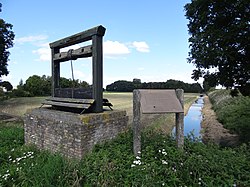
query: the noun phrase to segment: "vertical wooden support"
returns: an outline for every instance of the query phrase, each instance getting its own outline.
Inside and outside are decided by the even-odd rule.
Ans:
[[[59,53],[60,50],[57,48],[53,48],[51,49],[52,59],[51,58],[52,66],[52,88],[51,93],[52,91],[52,97],[55,97],[55,88],[58,88],[59,87],[60,73],[60,62],[55,62],[53,58],[54,56],[54,54]]]
[[[176,113],[176,135],[177,147],[182,149],[184,145],[184,112],[182,113]],[[183,109],[184,109],[184,93],[183,89],[177,89],[176,92],[177,97],[179,100],[181,104]]]
[[[95,104],[93,110],[96,113],[103,112],[103,61],[102,36],[97,35],[93,35],[92,38],[92,51],[92,68],[93,74],[92,72],[93,78],[93,99],[95,99]]]
[[[133,151],[135,156],[139,155],[138,151],[139,152],[141,152],[141,98],[140,91],[138,90],[134,90],[133,93]]]

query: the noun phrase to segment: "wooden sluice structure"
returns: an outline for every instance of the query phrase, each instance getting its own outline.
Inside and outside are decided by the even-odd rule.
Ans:
[[[53,108],[61,110],[72,111],[82,113],[86,111],[91,112],[98,113],[103,112],[103,106],[108,106],[111,110],[113,105],[106,99],[103,99],[103,37],[105,33],[106,29],[101,25],[90,29],[76,34],[51,43],[50,44],[51,52],[52,56],[51,60],[52,64],[52,96],[41,103],[44,105],[51,105]],[[60,63],[62,62],[75,60],[79,58],[85,58],[87,57],[92,57],[92,77],[93,83],[91,89],[81,88],[60,88]],[[66,52],[60,52],[60,49],[74,45],[80,43],[87,41],[92,41],[92,45],[85,46],[75,50],[71,49]]]

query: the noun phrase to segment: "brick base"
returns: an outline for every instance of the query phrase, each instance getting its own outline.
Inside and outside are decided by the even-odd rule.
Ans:
[[[81,159],[87,152],[91,151],[94,145],[116,137],[120,133],[127,129],[128,125],[128,118],[125,111],[106,111],[102,113],[78,114],[67,112],[52,110],[44,108],[34,109],[30,113],[26,114],[24,121],[25,135],[25,144],[32,144],[40,149],[44,149],[60,153],[67,157]]]

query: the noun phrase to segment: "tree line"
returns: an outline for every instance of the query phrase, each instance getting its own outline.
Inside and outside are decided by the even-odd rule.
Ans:
[[[4,87],[7,91],[12,91],[7,94],[11,97],[24,97],[43,96],[47,96],[51,95],[51,76],[42,75],[44,76],[33,75],[28,78],[24,83],[22,79],[20,81],[18,85],[17,84],[17,88],[12,90],[12,86],[9,82],[5,81],[0,83],[0,86]],[[79,79],[73,81],[72,79],[69,79],[62,77],[60,79],[60,88],[80,87],[86,88],[90,86],[89,85],[88,83],[84,81],[80,81]]]
[[[150,82],[146,83],[146,82],[141,83],[140,79],[135,79],[132,81],[127,81],[123,80],[115,81],[115,82],[111,84],[106,86],[106,91],[126,92],[131,92],[135,89],[182,89],[187,93],[199,93],[203,92],[203,89],[199,83],[192,83],[194,84],[185,83],[181,81],[171,79],[166,81],[167,82]]]

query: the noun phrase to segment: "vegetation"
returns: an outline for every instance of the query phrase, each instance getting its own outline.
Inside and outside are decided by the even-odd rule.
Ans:
[[[51,95],[51,76],[42,75],[44,76],[33,75],[28,78],[24,84],[22,79],[19,83],[16,90],[15,88],[9,95],[11,97],[24,97],[43,96],[47,96]],[[89,87],[88,83],[87,82],[78,80],[78,79],[73,81],[73,80],[62,77],[60,79],[60,86],[61,88],[80,87],[85,87],[83,88]]]
[[[23,145],[24,141],[23,137],[24,133],[21,124],[1,124],[0,125],[0,186],[250,186],[250,158],[249,147],[245,145],[238,148],[220,148],[214,145],[205,145],[200,142],[195,140],[191,136],[185,140],[185,146],[183,151],[176,149],[175,141],[171,138],[148,129],[143,132],[142,147],[141,157],[134,157],[132,151],[132,133],[130,130],[111,141],[96,146],[93,151],[84,157],[81,161],[77,161],[66,159],[56,154],[52,154],[45,151],[40,151],[34,148]]]
[[[223,125],[226,128],[230,130],[239,134],[240,136],[241,141],[245,142],[249,142],[250,140],[250,106],[250,97],[247,97],[240,95],[236,97],[232,97],[229,90],[215,90],[209,94],[209,97],[213,105],[213,107],[217,115],[218,119]]]
[[[129,81],[125,81],[119,80],[121,81],[116,81],[113,83],[109,85],[107,85],[106,89],[107,91],[126,92],[131,92],[135,89],[177,89],[179,88],[183,89],[185,93],[200,93],[202,92],[202,88],[200,84],[199,83],[195,83],[191,84],[185,83],[181,81],[173,80],[171,79],[165,82],[151,82],[145,83],[147,82],[141,83],[140,79],[134,79],[133,82]]]
[[[189,39],[191,50],[189,57],[188,62],[193,64],[197,67],[193,72],[193,77],[196,81],[199,77],[203,77],[212,87],[219,84],[228,88],[238,88],[243,95],[250,96],[250,65],[249,58],[250,54],[249,35],[249,23],[250,11],[249,0],[224,0],[220,1],[196,0],[192,0],[191,3],[185,4],[186,16],[189,21],[188,28],[191,35]]]
[[[0,78],[4,75],[8,75],[7,64],[10,52],[7,50],[13,46],[13,41],[15,36],[13,30],[12,32],[12,28],[13,26],[11,24],[7,23],[2,19],[0,17]],[[1,9],[2,5],[0,2],[0,11],[1,13]]]

